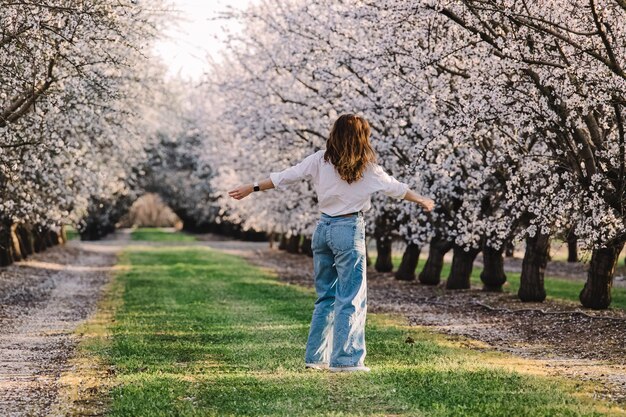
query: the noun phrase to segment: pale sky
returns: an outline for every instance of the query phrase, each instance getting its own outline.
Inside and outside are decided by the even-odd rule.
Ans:
[[[231,31],[235,31],[239,29],[236,24],[226,21],[211,21],[210,19],[227,7],[243,8],[256,0],[170,0],[172,7],[180,12],[181,21],[177,24],[170,27],[166,32],[167,39],[158,42],[155,47],[156,51],[163,59],[168,66],[172,76],[179,73],[186,78],[199,78],[206,69],[209,55],[217,59],[221,46],[225,28]]]

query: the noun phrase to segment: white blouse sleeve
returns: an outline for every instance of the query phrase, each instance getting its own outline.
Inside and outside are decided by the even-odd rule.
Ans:
[[[396,198],[403,199],[410,188],[408,184],[399,181],[392,176],[386,173],[380,165],[374,164],[373,169],[372,167],[374,181],[376,185],[377,191],[382,191],[385,195]]]
[[[270,178],[276,189],[280,190],[284,190],[287,186],[297,182],[307,177],[314,177],[317,173],[319,162],[320,152],[317,152],[307,157],[299,163],[282,171],[270,173]]]

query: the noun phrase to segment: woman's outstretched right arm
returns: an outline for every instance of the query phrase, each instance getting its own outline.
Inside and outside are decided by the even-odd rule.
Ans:
[[[289,185],[294,183],[308,176],[312,176],[316,175],[320,158],[323,154],[322,150],[306,157],[303,161],[280,172],[272,172],[268,178],[259,182],[260,191],[262,191],[274,188],[281,190],[285,189]],[[243,184],[228,192],[229,196],[238,200],[244,198],[253,192],[253,184]]]
[[[229,196],[238,200],[239,200],[247,196],[254,191],[253,188],[253,184],[245,184],[240,186],[239,186],[232,190],[228,192]],[[269,177],[259,182],[259,190],[264,191],[270,189],[275,188],[273,183]]]

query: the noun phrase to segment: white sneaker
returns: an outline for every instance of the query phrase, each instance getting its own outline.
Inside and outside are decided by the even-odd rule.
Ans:
[[[329,368],[328,364],[322,363],[306,363],[305,366],[305,368],[310,369],[318,369],[320,370]]]
[[[330,372],[356,372],[360,371],[365,372],[370,372],[370,368],[365,366],[343,366],[339,367],[329,367]]]

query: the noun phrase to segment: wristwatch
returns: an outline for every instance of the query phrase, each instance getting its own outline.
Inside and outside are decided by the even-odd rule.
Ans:
[[[253,190],[256,192],[261,190],[260,189],[258,182],[254,182],[253,186]]]

